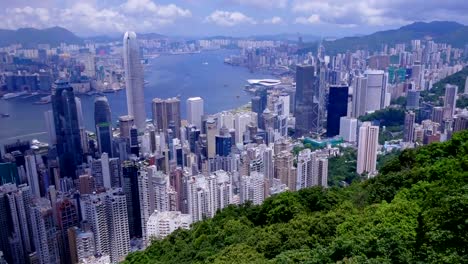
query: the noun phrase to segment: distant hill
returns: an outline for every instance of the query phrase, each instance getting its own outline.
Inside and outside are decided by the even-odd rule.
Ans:
[[[448,43],[455,47],[461,48],[466,44],[468,44],[468,26],[463,25],[455,22],[441,21],[428,22],[430,23],[421,22],[417,22],[394,30],[380,31],[369,35],[363,36],[346,37],[332,41],[325,41],[324,43],[327,53],[334,54],[340,52],[346,52],[347,50],[366,49],[371,51],[380,50],[382,44],[388,44],[392,45],[398,43],[408,43],[413,39],[431,39],[437,42],[443,42]]]
[[[254,35],[250,37],[248,38],[250,38],[261,41],[262,40],[266,40],[285,41],[292,41],[297,42],[300,36],[302,37],[303,41],[308,42],[317,41],[321,39],[319,36],[303,34],[283,33],[284,34],[264,35]]]
[[[12,44],[21,44],[25,47],[34,47],[38,44],[49,44],[52,46],[57,46],[61,43],[74,44],[82,44],[84,41],[73,33],[64,28],[58,27],[52,27],[44,29],[26,28],[21,28],[17,30],[10,30],[0,29],[0,46],[6,46]]]

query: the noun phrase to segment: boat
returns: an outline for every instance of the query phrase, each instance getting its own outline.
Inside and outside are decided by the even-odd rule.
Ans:
[[[3,118],[9,117],[11,116],[7,113],[2,113],[1,116]]]
[[[8,93],[3,96],[3,99],[7,100],[21,96],[27,94],[27,93],[25,90],[24,92],[12,93]]]

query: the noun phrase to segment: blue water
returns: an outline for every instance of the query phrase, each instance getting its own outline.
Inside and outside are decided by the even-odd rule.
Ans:
[[[152,59],[146,67],[145,74],[145,80],[149,82],[145,87],[145,102],[147,117],[151,118],[151,100],[156,97],[165,98],[180,95],[182,117],[185,118],[186,108],[185,102],[188,97],[199,96],[205,100],[205,112],[212,113],[235,108],[249,102],[250,96],[242,90],[247,79],[260,78],[271,78],[271,76],[255,73],[250,73],[246,68],[229,66],[223,63],[225,57],[238,53],[238,50],[219,50],[197,54],[167,55]],[[32,102],[37,101],[37,98],[24,99],[0,100],[0,113],[10,113],[10,118],[0,118],[0,144],[13,142],[17,139],[37,139],[46,141],[47,137],[43,112],[51,109],[51,105],[33,105]],[[117,120],[118,116],[125,115],[127,111],[125,90],[114,93],[106,94],[109,101],[114,122]],[[94,117],[94,96],[80,96],[82,103],[85,125],[88,130],[93,131]]]

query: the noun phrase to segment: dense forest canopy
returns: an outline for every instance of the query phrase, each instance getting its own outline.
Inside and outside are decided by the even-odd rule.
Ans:
[[[194,224],[190,230],[178,230],[165,239],[155,241],[144,251],[130,254],[124,263],[466,263],[468,258],[468,130],[454,135],[450,141],[406,150],[385,163],[380,169],[379,175],[367,181],[356,182],[345,188],[334,187],[326,189],[316,187],[293,192],[287,192],[268,198],[260,207],[249,204],[229,207],[217,213],[215,217]]]

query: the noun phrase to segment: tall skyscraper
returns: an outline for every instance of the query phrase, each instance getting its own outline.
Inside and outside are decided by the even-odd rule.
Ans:
[[[49,139],[49,145],[54,145],[57,143],[56,136],[55,126],[54,119],[53,111],[51,110],[49,110],[44,112],[46,128]]]
[[[133,161],[125,161],[122,166],[123,176],[123,190],[125,194],[126,200],[127,209],[126,211],[128,215],[129,237],[142,237],[142,226],[140,198],[139,193],[140,193],[138,181],[139,168],[137,163]]]
[[[367,77],[361,76],[357,76],[354,81],[353,94],[353,106],[352,117],[356,118],[360,116],[365,115],[366,111],[367,91],[367,81],[368,81]]]
[[[109,104],[107,98],[103,96],[95,98],[94,107],[94,116],[96,129],[96,133],[98,141],[98,145],[99,153],[107,153],[111,157],[113,157],[112,132],[112,125],[111,114]]]
[[[348,105],[348,86],[336,86],[334,85],[329,87],[329,93],[327,109],[327,137],[333,137],[339,134],[340,130],[340,118],[347,115]]]
[[[447,84],[445,87],[444,108],[444,119],[451,119],[453,116],[455,112],[457,98],[458,86],[454,85]]]
[[[215,156],[216,152],[216,141],[217,127],[215,119],[211,118],[209,118],[206,122],[206,127],[207,147],[207,154],[208,158],[212,158]]]
[[[216,155],[225,157],[229,155],[231,152],[232,141],[231,136],[228,129],[225,127],[221,127],[219,135],[215,136],[216,151]]]
[[[368,173],[369,177],[374,176],[376,172],[377,152],[378,146],[379,126],[372,126],[370,122],[364,122],[359,129],[358,153],[357,162],[357,173],[361,174],[365,172]]]
[[[366,99],[366,111],[369,112],[379,110],[384,108],[386,95],[386,76],[384,71],[378,70],[366,70],[365,74],[367,78]]]
[[[134,125],[134,117],[129,115],[124,115],[126,116],[120,116],[119,119],[119,125],[120,137],[123,138],[127,139],[129,142],[130,138],[130,131],[131,129]]]
[[[196,129],[201,129],[202,123],[202,117],[204,114],[204,100],[200,97],[192,97],[187,99],[187,119],[189,123],[194,125],[198,128]]]
[[[320,104],[319,87],[319,82],[318,78],[315,74],[315,70],[313,66],[307,65],[298,65],[296,68],[296,76],[295,115],[296,119],[295,132],[297,137],[309,134],[317,134],[321,132]]]
[[[283,184],[284,184],[292,191],[296,190],[296,175],[294,170],[293,169],[293,162],[294,158],[290,151],[284,150],[277,154],[275,158],[275,177],[276,179],[280,179]]]
[[[126,32],[123,39],[124,51],[123,57],[124,61],[127,103],[128,115],[133,116],[138,130],[142,132],[145,128],[146,117],[144,97],[144,71],[141,62],[139,46],[134,32]]]
[[[344,116],[340,118],[340,131],[339,135],[344,139],[342,140],[353,143],[356,142],[357,136],[357,119],[355,118],[351,118]]]
[[[60,255],[61,263],[71,263],[70,261],[71,257],[70,248],[68,241],[68,229],[72,227],[77,226],[79,222],[78,215],[78,209],[73,199],[66,197],[59,197],[55,203],[54,208],[52,209],[56,211],[55,215],[57,216],[57,225],[59,236],[59,241]]]
[[[163,130],[162,131],[167,134],[167,130],[172,127],[174,131],[173,132],[177,138],[180,138],[181,117],[180,112],[180,100],[174,97],[174,98],[163,99],[157,98],[153,99],[152,104],[152,111],[153,123],[157,131]]]
[[[419,109],[420,93],[420,91],[416,90],[408,90],[407,92],[406,109]]]
[[[60,176],[63,177],[70,177],[75,179],[76,175],[75,171],[77,166],[81,164],[83,160],[83,152],[81,142],[80,129],[75,97],[73,90],[69,83],[63,80],[57,80],[54,84],[53,89],[55,92],[52,98],[52,106],[54,115],[55,131],[57,143],[56,145],[58,158],[59,158]]]
[[[410,111],[406,113],[405,112],[404,126],[404,136],[403,138],[404,142],[413,142],[414,140],[414,132],[415,116],[416,116],[414,112]]]

